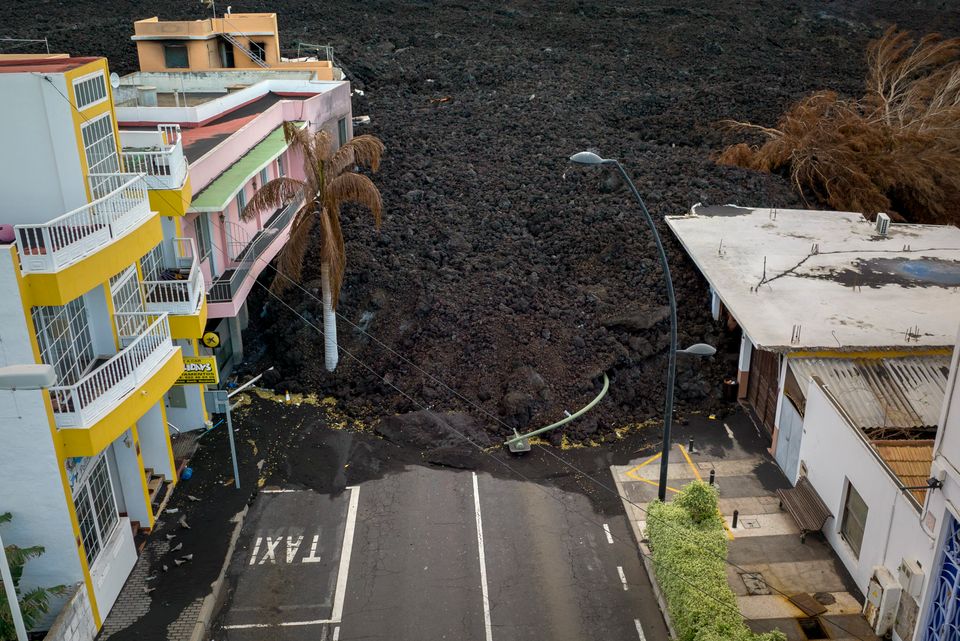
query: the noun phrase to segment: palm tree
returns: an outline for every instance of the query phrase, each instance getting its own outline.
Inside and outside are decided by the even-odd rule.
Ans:
[[[21,590],[20,583],[26,562],[45,553],[42,546],[19,547],[15,545],[7,545],[4,549],[0,549],[0,554],[6,554],[9,565],[20,610],[25,626],[30,631],[49,609],[51,597],[58,597],[67,594],[67,587],[62,585],[47,588],[35,587],[25,592]],[[0,582],[0,641],[16,641],[17,636],[11,610],[10,595],[4,590],[4,586]],[[0,525],[12,521],[11,512],[0,514]]]
[[[351,202],[370,208],[376,228],[381,227],[382,203],[380,192],[368,177],[353,171],[354,166],[363,166],[376,173],[385,147],[381,140],[371,135],[356,136],[334,151],[330,137],[324,129],[313,133],[293,122],[284,122],[284,133],[289,147],[302,154],[305,179],[301,180],[288,177],[278,177],[262,185],[240,214],[245,221],[259,212],[275,210],[294,200],[304,201],[293,220],[289,239],[279,255],[277,276],[271,284],[271,290],[278,294],[288,288],[290,284],[301,280],[304,258],[314,225],[319,223],[325,366],[328,371],[334,371],[338,361],[335,309],[337,305],[346,263],[344,243],[339,217],[341,205]]]

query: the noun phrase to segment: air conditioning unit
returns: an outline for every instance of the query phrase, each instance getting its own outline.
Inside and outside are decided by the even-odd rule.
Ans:
[[[885,213],[881,212],[877,214],[875,222],[876,226],[876,231],[878,235],[882,236],[886,236],[888,233],[890,222],[890,217]]]
[[[869,583],[863,610],[864,615],[876,635],[885,636],[892,628],[896,615],[902,590],[901,585],[884,566],[876,566]]]
[[[904,591],[916,600],[918,600],[921,592],[924,576],[923,570],[915,559],[909,559],[905,558],[901,560],[898,572],[899,583]]]

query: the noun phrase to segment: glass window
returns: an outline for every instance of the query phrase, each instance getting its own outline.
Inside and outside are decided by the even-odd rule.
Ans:
[[[286,176],[285,164],[285,160],[283,155],[277,157],[277,176]]]
[[[107,98],[107,93],[106,84],[103,71],[99,71],[94,74],[77,79],[73,84],[75,102],[78,109],[83,109],[87,107],[101,102]]]
[[[165,67],[181,69],[189,68],[189,63],[187,47],[183,44],[164,44],[164,51]]]
[[[152,281],[161,280],[161,275],[163,271],[163,254],[162,245],[160,243],[141,258],[140,263],[144,281]]]
[[[857,558],[859,557],[867,520],[868,508],[862,498],[853,485],[848,482],[848,490],[844,508],[841,526],[841,535],[853,550]]]
[[[344,145],[347,141],[347,135],[346,118],[341,118],[338,122],[338,130],[339,144],[340,146]]]
[[[40,306],[32,308],[32,316],[41,354],[41,359],[45,364],[53,366],[57,379],[58,385],[71,385],[77,382],[85,373],[94,360],[94,351],[84,302],[81,296],[62,306]]]
[[[210,252],[210,242],[205,215],[201,213],[194,220],[194,228],[197,247],[199,254],[199,260],[204,260]]]
[[[241,187],[241,190],[237,193],[236,197],[236,201],[238,209],[238,217],[242,215],[243,210],[247,203],[245,189]]]
[[[105,174],[118,173],[120,169],[112,119],[110,114],[106,113],[99,117],[81,125],[81,134],[84,146],[88,174]]]
[[[145,311],[135,264],[131,266],[124,271],[110,278],[110,292],[113,305],[117,332],[122,344],[125,344],[145,331],[149,323],[149,317],[140,315],[129,315]]]
[[[259,173],[259,182],[261,187],[269,181],[269,177],[268,168],[264,167]]]
[[[263,42],[250,41],[250,51],[256,59],[261,61],[265,61],[265,43]]]
[[[93,464],[89,474],[73,488],[74,503],[81,532],[81,537],[86,554],[88,563],[92,564],[103,548],[119,522],[119,517],[105,455],[100,455],[99,459]]]

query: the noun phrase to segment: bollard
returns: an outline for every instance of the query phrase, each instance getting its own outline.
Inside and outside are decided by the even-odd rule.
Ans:
[[[695,451],[694,448],[694,439],[691,437],[688,441],[688,448],[687,448],[689,453],[693,453]]]
[[[711,468],[709,478],[709,485],[713,486],[715,482],[715,470]]]
[[[732,525],[731,529],[736,529],[737,527],[738,521],[738,517],[739,515],[738,510],[734,510],[733,515],[732,521]]]

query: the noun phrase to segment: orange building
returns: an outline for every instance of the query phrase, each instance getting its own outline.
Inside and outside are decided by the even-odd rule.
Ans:
[[[160,21],[156,16],[134,22],[135,34],[131,37],[137,44],[140,70],[144,72],[165,71],[207,71],[233,69],[252,70],[309,70],[315,73],[314,80],[340,80],[342,75],[330,60],[304,59],[288,59],[281,56],[276,13],[235,13],[216,18],[188,21]]]

